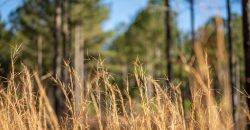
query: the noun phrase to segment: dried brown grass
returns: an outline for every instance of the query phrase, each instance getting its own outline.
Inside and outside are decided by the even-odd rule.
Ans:
[[[51,77],[52,80],[57,83],[64,95],[67,108],[67,112],[63,118],[58,119],[51,105],[45,89],[44,78],[41,78],[37,72],[32,72],[23,64],[23,71],[19,73],[15,72],[15,57],[13,53],[12,70],[6,86],[2,86],[0,93],[0,129],[6,130],[19,129],[19,130],[34,129],[40,130],[47,129],[102,129],[113,130],[126,129],[136,129],[140,130],[144,129],[177,130],[194,130],[198,129],[203,130],[209,129],[216,130],[234,129],[234,125],[230,116],[233,114],[229,111],[224,111],[223,106],[215,99],[213,87],[211,85],[213,81],[210,75],[210,69],[207,60],[207,55],[198,43],[195,50],[197,57],[197,68],[192,67],[182,55],[183,67],[192,79],[190,88],[192,97],[192,106],[191,110],[184,110],[183,105],[183,99],[180,88],[181,84],[176,85],[170,84],[168,88],[162,86],[155,80],[150,77],[145,75],[143,68],[139,65],[135,65],[135,71],[134,75],[139,93],[137,98],[132,98],[129,90],[131,86],[127,85],[122,91],[115,83],[111,82],[112,77],[103,65],[103,63],[98,64],[94,78],[86,82],[79,90],[87,89],[87,92],[81,92],[76,97],[74,86],[74,71],[69,67],[67,67],[70,74],[70,79],[69,83],[63,83],[59,80]],[[147,85],[149,81],[153,88],[154,94],[151,98],[147,96]],[[249,116],[249,111],[244,113]]]

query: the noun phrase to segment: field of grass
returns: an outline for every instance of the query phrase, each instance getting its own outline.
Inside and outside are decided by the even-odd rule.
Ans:
[[[109,130],[130,129],[142,130],[146,129],[173,130],[197,130],[195,129],[205,130],[209,129],[214,130],[222,130],[239,129],[245,129],[246,119],[249,115],[248,109],[244,105],[244,101],[237,111],[241,119],[237,119],[238,127],[233,124],[232,110],[228,104],[229,101],[223,99],[229,97],[230,93],[222,92],[220,100],[216,99],[212,85],[213,80],[210,75],[210,69],[206,59],[207,59],[206,53],[200,48],[196,50],[197,60],[197,67],[192,67],[182,55],[181,58],[185,71],[189,74],[191,97],[191,108],[186,111],[183,107],[183,101],[185,97],[182,97],[182,93],[180,88],[181,84],[174,84],[170,83],[166,86],[162,86],[157,81],[146,75],[140,65],[135,65],[135,70],[133,75],[135,79],[138,92],[136,96],[131,96],[129,84],[122,90],[111,80],[113,79],[103,66],[102,63],[99,64],[93,79],[89,80],[85,85],[80,85],[77,92],[74,88],[74,71],[68,67],[68,71],[71,73],[70,82],[65,84],[50,76],[41,76],[35,71],[30,71],[24,64],[21,72],[15,72],[15,61],[16,57],[12,55],[12,67],[10,76],[5,82],[1,83],[0,98],[0,129],[5,130],[22,130],[67,129],[105,129]],[[53,86],[46,86],[44,80],[48,78],[55,82],[62,91],[64,95],[66,109],[60,118],[57,117],[46,93],[46,89]],[[151,84],[154,95],[148,96],[148,85]],[[244,92],[241,92],[242,96],[246,98]],[[83,88],[88,91],[83,92]]]

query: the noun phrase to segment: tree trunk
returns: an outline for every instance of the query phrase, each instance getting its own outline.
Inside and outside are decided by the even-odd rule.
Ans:
[[[194,0],[190,0],[190,8],[191,22],[190,20],[191,24],[191,33],[192,37],[191,35],[192,40],[191,38],[192,42],[192,46],[194,44],[195,36],[195,19],[194,4]]]
[[[125,88],[129,85],[127,83],[128,71],[128,67],[126,62],[122,63],[122,80],[123,88]]]
[[[68,63],[71,63],[66,61],[70,59],[69,54],[70,50],[69,49],[71,44],[69,36],[69,0],[64,0],[63,5],[63,24],[62,29],[63,27],[62,33],[63,37],[62,44],[63,44],[62,51],[63,59],[61,64],[62,64],[63,67],[64,65],[64,61]],[[62,69],[61,73],[62,77],[62,81],[68,81],[69,76],[68,78],[67,70],[66,69]]]
[[[148,78],[146,80],[147,84],[146,82],[146,96],[148,100],[152,98],[153,96],[153,85],[151,80],[150,79],[151,76],[152,78],[154,70],[153,69],[153,65],[151,60],[150,59],[146,66],[148,73],[148,77],[147,75]],[[149,55],[148,57],[150,57]]]
[[[246,125],[246,121],[245,117],[244,117],[241,115],[245,113],[240,109],[244,109],[243,108],[242,102],[245,101],[244,96],[241,96],[241,94],[238,90],[241,90],[240,73],[240,66],[239,61],[236,57],[232,58],[235,59],[233,63],[234,63],[233,66],[233,71],[234,75],[235,75],[233,80],[235,81],[235,88],[237,91],[234,92],[234,107],[235,111],[234,115],[235,119],[234,118],[235,123],[235,127],[233,127],[237,130],[242,130],[246,128],[244,128]]]
[[[61,44],[62,42],[61,37],[62,31],[61,33],[62,21],[62,5],[61,0],[56,0],[56,5],[55,12],[56,10],[55,21],[55,30],[54,35],[55,39],[54,40],[54,50],[53,67],[53,72],[54,70],[53,76],[56,77],[61,80],[61,73],[62,69],[61,65],[62,61],[62,53],[60,50]],[[62,93],[58,86],[54,85],[52,92],[53,90],[54,101],[52,101],[54,105],[54,108],[58,117],[61,116],[63,110],[62,106],[64,102],[64,101],[61,95],[63,95],[60,93]]]
[[[42,68],[43,60],[43,48],[42,43],[43,45],[43,39],[41,35],[39,35],[37,41],[37,59],[38,67],[38,71],[41,75],[43,72],[43,66]]]
[[[78,115],[80,111],[80,105],[83,97],[84,92],[88,91],[83,89],[84,83],[84,42],[82,30],[81,28],[82,28],[81,26],[77,26],[75,29],[75,54],[74,58],[75,72],[75,106],[76,114]]]
[[[166,10],[165,15],[166,33],[166,54],[167,68],[167,72],[169,81],[171,81],[173,77],[172,66],[172,53],[171,48],[172,50],[171,46],[172,42],[171,35],[171,16],[170,11],[171,13],[170,7],[169,0],[165,0],[165,6]]]
[[[61,0],[57,0],[56,3],[56,8],[55,25],[55,33],[54,50],[54,57],[53,62],[54,68],[53,66],[54,72],[54,76],[58,76],[59,79],[61,79],[61,66],[62,54],[60,50],[61,40],[62,42],[61,37],[61,31],[62,21],[62,17],[61,17],[62,15]]]
[[[232,96],[232,108],[233,120],[235,123],[235,115],[234,100],[234,89],[236,84],[234,78],[235,80],[235,74],[233,72],[233,53],[232,38],[232,33],[231,28],[232,30],[231,14],[231,9],[230,0],[227,0],[227,13],[228,17],[227,22],[228,22],[227,24],[228,38],[228,42],[229,64],[229,70],[230,84]]]
[[[243,17],[243,29],[244,43],[244,47],[245,63],[245,90],[249,96],[250,94],[250,0],[244,0],[242,1],[242,5],[243,13],[242,11]],[[250,98],[247,98],[248,109],[249,107],[250,109]],[[250,129],[250,125],[248,125],[248,129]]]
[[[156,46],[154,50],[154,54],[157,61],[155,62],[157,62],[154,68],[158,68],[159,69],[155,69],[154,74],[151,76],[155,76],[155,78],[161,78],[163,73],[162,74],[162,69],[159,68],[163,67],[161,65],[162,58],[161,60],[162,55],[162,51],[158,51],[161,50],[161,45],[160,44]]]

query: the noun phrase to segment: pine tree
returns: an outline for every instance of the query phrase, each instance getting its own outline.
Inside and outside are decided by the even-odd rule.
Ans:
[[[245,89],[248,95],[250,94],[250,13],[249,15],[250,7],[250,0],[243,0],[242,3],[243,11],[242,9],[243,17],[243,26],[244,46],[245,62]],[[250,108],[250,100],[248,97],[247,100],[248,108]],[[248,130],[250,127],[250,125],[248,125]]]
[[[170,13],[171,15],[171,10],[169,0],[165,0],[165,4],[166,12],[165,16],[166,34],[166,50],[165,54],[166,52],[167,64],[167,71],[169,80],[171,81],[173,77],[172,66],[173,63],[172,58],[172,46],[173,42],[172,44],[171,30],[171,26],[170,21],[171,21],[170,17],[171,19]]]
[[[228,50],[229,56],[228,54],[229,60],[229,72],[230,82],[230,86],[232,90],[231,89],[232,93],[232,108],[233,116],[233,120],[235,120],[234,116],[235,116],[234,100],[234,89],[236,85],[235,84],[236,80],[235,82],[235,74],[233,72],[233,55],[232,40],[232,26],[231,11],[231,7],[230,0],[226,0],[227,6],[227,18],[228,16],[227,23],[227,29],[228,33],[227,37],[228,41]]]
[[[191,39],[193,45],[195,41],[195,15],[194,4],[194,0],[189,0],[190,6],[190,14],[191,18],[190,16],[191,28]]]
[[[85,82],[88,78],[88,74],[94,66],[93,62],[85,62],[86,57],[96,58],[96,59],[100,58],[98,54],[102,54],[102,47],[108,34],[103,32],[102,30],[101,23],[106,19],[108,15],[108,11],[106,7],[102,4],[100,0],[74,0],[76,1],[71,1],[70,8],[71,8],[70,13],[70,20],[71,25],[70,26],[74,32],[74,58],[74,63],[76,75],[77,79],[75,83],[76,102],[76,108],[79,112],[79,101],[83,98],[85,93],[86,93],[88,88],[86,87]]]

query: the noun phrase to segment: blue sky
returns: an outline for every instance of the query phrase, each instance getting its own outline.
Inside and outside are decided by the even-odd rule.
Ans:
[[[1,20],[5,22],[9,21],[8,20],[8,17],[11,11],[15,10],[14,9],[20,5],[21,5],[22,0],[0,0],[0,8]]]
[[[227,19],[226,0],[196,0],[195,9],[195,27],[196,29],[203,25],[208,21],[208,19],[215,15],[219,15]],[[177,2],[172,3],[173,10],[174,8],[178,13],[179,11],[177,20],[179,28],[184,31],[186,31],[190,30],[190,16],[189,5],[187,4],[180,4],[179,0],[174,0]],[[232,13],[236,13],[241,14],[241,4],[236,2],[232,2],[231,5]]]
[[[115,29],[120,23],[124,23],[129,24],[131,21],[136,15],[138,11],[146,7],[148,2],[148,0],[103,0],[103,1],[110,9],[110,15],[108,20],[103,23],[103,28],[105,31]],[[215,15],[218,14],[224,17],[226,17],[226,11],[225,9],[226,5],[225,0],[195,0],[197,1],[195,6],[196,12],[196,19],[195,17],[196,28],[197,28],[203,25],[210,17]],[[186,32],[190,30],[190,18],[189,5],[186,3],[180,2],[184,0],[175,0],[170,4],[172,5],[172,9],[177,11],[178,15],[177,19],[178,25],[181,30]],[[0,0],[0,9],[1,19],[7,23],[10,12],[14,10],[17,7],[21,5],[22,1],[23,0]],[[241,11],[241,7],[240,3],[232,2],[232,11],[235,12],[240,13]]]
[[[148,0],[104,0],[104,3],[108,5],[110,9],[110,15],[108,20],[103,24],[104,30],[108,30],[113,29],[119,24],[122,23],[126,23],[126,24],[130,23],[133,18],[134,17],[135,17],[138,11],[139,11],[147,6]]]

